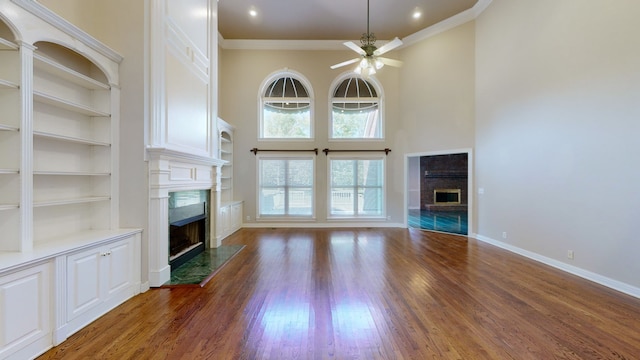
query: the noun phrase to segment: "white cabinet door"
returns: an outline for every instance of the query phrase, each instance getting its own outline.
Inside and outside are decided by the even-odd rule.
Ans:
[[[0,358],[18,359],[23,358],[31,358],[52,346],[52,331],[50,309],[51,287],[50,272],[50,263],[44,263],[0,277]]]
[[[105,289],[104,288],[106,299],[121,291],[124,291],[132,285],[132,278],[131,274],[133,273],[132,265],[133,259],[132,260],[133,252],[131,241],[121,241],[108,246],[107,253],[104,260],[105,272],[106,276]]]
[[[240,202],[239,203],[235,203],[232,207],[231,212],[231,232],[235,232],[236,230],[240,229],[242,223],[243,209],[243,204],[244,203]]]
[[[134,238],[128,238],[108,244],[96,247],[67,256],[67,318],[69,335],[91,322],[111,309],[140,291],[136,287],[136,273],[134,257],[136,253],[134,243]]]
[[[101,291],[100,286],[102,249],[93,249],[87,251],[68,256],[67,261],[67,310],[68,320],[73,319],[97,305],[101,300]]]
[[[220,217],[220,221],[219,225],[221,229],[221,234],[223,238],[229,233],[230,228],[231,224],[230,213],[230,205],[226,205],[221,207],[219,211]]]

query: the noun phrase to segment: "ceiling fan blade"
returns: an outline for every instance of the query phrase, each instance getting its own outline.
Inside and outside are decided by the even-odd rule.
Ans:
[[[356,52],[360,55],[366,55],[366,53],[364,50],[354,43],[350,41],[348,42],[344,42],[343,44],[349,48]]]
[[[403,44],[403,42],[397,37],[385,44],[376,50],[372,53],[376,56],[381,55],[396,48],[397,47]]]
[[[395,67],[401,67],[403,64],[403,62],[399,60],[391,59],[390,58],[378,57],[377,60],[381,61],[383,64]]]
[[[333,65],[329,68],[334,69],[335,69],[340,67],[352,64],[361,60],[360,58],[356,58],[349,60]]]

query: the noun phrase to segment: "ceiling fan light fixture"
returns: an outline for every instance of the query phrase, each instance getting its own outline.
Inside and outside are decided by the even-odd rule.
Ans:
[[[402,45],[402,41],[396,37],[379,48],[375,45],[376,39],[375,35],[370,31],[369,24],[369,0],[367,0],[367,32],[362,34],[360,41],[361,45],[359,46],[350,41],[344,43],[345,46],[359,54],[360,58],[351,59],[331,66],[331,70],[339,67],[358,62],[358,66],[353,70],[357,74],[367,76],[373,75],[386,64],[395,67],[400,66],[403,62],[385,58],[379,58],[379,56]]]

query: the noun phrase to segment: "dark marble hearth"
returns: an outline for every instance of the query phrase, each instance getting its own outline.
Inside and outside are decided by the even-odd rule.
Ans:
[[[170,281],[164,284],[163,287],[182,286],[192,286],[201,287],[223,266],[245,247],[243,245],[224,245],[217,248],[207,249],[182,265],[171,271],[171,277]]]

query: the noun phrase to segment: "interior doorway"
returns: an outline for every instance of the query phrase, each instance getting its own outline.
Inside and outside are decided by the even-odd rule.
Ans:
[[[407,154],[405,161],[405,176],[406,180],[405,201],[405,225],[411,228],[469,236],[472,228],[472,206],[473,200],[472,183],[472,149],[460,149],[434,152]]]

